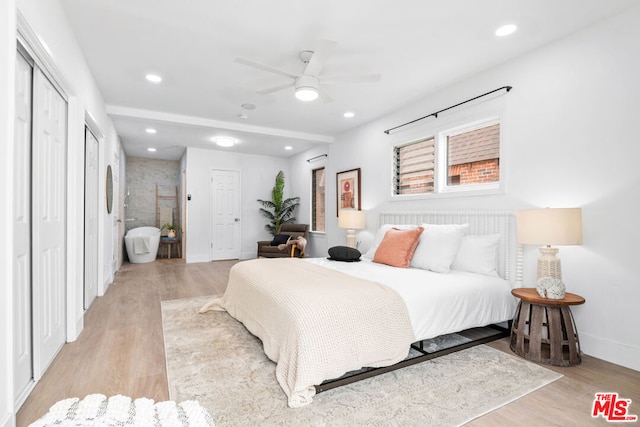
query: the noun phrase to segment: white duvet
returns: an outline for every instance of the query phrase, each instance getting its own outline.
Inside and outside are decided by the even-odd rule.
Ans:
[[[401,296],[407,307],[416,341],[430,338],[471,328],[504,322],[512,319],[517,305],[516,300],[510,293],[512,287],[508,281],[497,277],[452,270],[448,274],[436,273],[422,269],[412,268],[403,269],[376,263],[366,259],[359,262],[337,262],[322,258],[307,258],[307,262],[346,273],[352,276],[377,282],[393,289]]]

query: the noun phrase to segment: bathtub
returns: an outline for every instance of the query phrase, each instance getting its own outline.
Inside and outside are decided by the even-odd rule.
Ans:
[[[129,230],[126,234],[124,238],[129,261],[132,263],[147,263],[155,261],[157,256],[160,239],[161,230],[159,228],[147,226],[148,227],[139,227]]]

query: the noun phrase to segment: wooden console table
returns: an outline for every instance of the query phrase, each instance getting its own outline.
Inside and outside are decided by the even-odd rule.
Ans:
[[[515,353],[531,361],[558,366],[572,366],[581,363],[581,354],[577,329],[570,309],[570,305],[579,305],[585,302],[584,298],[576,294],[566,293],[564,298],[559,300],[540,297],[535,288],[517,288],[512,290],[512,294],[520,299],[512,325],[510,347]]]

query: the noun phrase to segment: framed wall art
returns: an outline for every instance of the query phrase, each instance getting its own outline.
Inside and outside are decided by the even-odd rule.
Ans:
[[[361,210],[361,195],[360,172],[360,168],[340,172],[336,174],[337,193],[337,209],[336,214],[338,215],[340,210],[346,209],[349,210]]]

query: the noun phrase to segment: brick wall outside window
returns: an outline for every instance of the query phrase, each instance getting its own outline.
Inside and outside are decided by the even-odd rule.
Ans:
[[[491,125],[449,136],[448,141],[448,185],[465,185],[498,182],[500,178],[499,169],[500,124]]]
[[[487,183],[499,181],[499,159],[489,159],[457,166],[459,167],[449,167],[449,185],[463,185]]]

